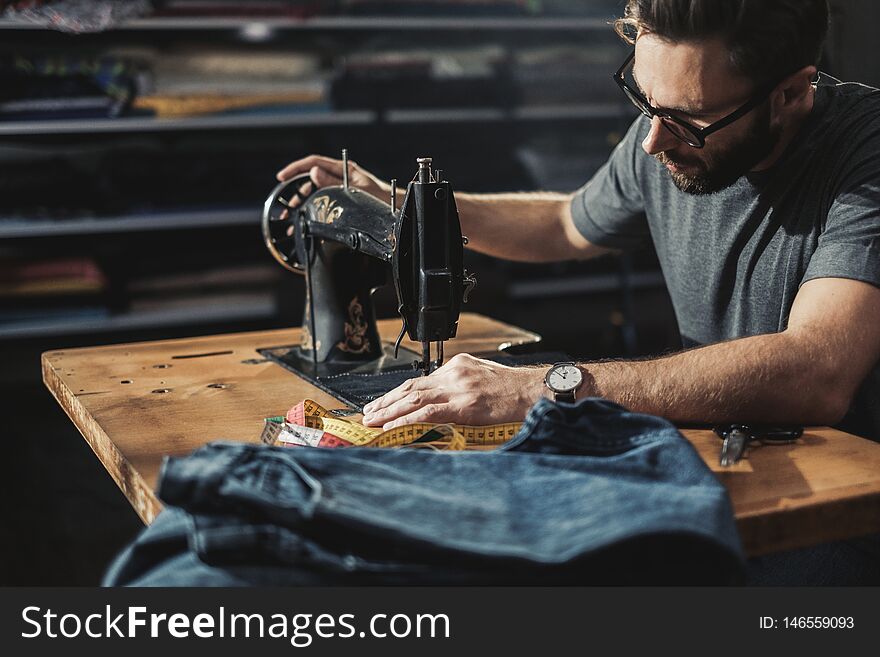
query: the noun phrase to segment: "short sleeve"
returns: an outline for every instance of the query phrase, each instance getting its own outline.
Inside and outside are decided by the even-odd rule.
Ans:
[[[576,192],[571,202],[571,211],[575,226],[588,241],[599,246],[618,249],[632,249],[651,239],[645,214],[643,197],[637,174],[637,157],[645,155],[640,152],[640,131],[644,126],[640,116],[630,127],[624,138],[616,147],[607,161],[596,173],[590,181]]]
[[[811,258],[801,283],[820,278],[847,278],[869,283],[880,287],[880,120],[876,120],[876,129],[862,139],[858,149],[847,157],[847,165],[835,198],[830,207],[824,229],[819,237],[817,247]]]

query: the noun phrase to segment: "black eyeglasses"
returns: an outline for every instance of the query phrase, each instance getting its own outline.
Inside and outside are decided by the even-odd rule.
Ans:
[[[741,118],[760,105],[769,95],[776,85],[768,85],[762,88],[756,96],[730,114],[706,127],[701,128],[693,125],[688,122],[652,106],[640,92],[627,83],[624,76],[626,70],[634,60],[635,52],[634,50],[614,75],[614,79],[634,105],[647,117],[652,120],[654,116],[659,117],[663,126],[677,138],[695,148],[703,148],[707,136],[731,124]]]
[[[716,426],[713,431],[723,440],[721,449],[719,462],[722,467],[729,467],[740,461],[751,442],[758,442],[764,445],[782,445],[794,443],[802,436],[804,431],[804,427],[776,427],[757,425],[732,424]]]

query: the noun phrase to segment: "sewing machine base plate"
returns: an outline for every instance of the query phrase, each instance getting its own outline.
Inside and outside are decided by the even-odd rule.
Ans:
[[[298,346],[284,346],[260,349],[259,353],[267,359],[296,374],[310,383],[332,394],[351,407],[360,411],[363,405],[362,399],[347,395],[330,383],[342,377],[362,377],[366,378],[394,372],[400,373],[415,372],[413,362],[419,360],[420,356],[413,351],[401,346],[395,359],[393,344],[389,342],[383,342],[383,355],[379,358],[368,362],[358,361],[340,361],[320,363],[314,363],[310,355]]]

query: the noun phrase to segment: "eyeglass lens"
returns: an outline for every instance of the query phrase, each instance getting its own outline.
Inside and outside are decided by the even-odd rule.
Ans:
[[[667,118],[661,116],[661,120],[664,126],[675,136],[689,145],[697,147],[702,145],[699,139],[697,139],[693,133],[685,127]]]
[[[688,129],[665,116],[659,115],[662,123],[666,129],[670,131],[675,137],[694,147],[699,147],[702,145],[699,139]],[[640,111],[644,115],[650,119],[653,119],[654,113],[651,108],[644,103],[641,98],[634,94],[627,86],[623,86],[623,90],[631,101]]]

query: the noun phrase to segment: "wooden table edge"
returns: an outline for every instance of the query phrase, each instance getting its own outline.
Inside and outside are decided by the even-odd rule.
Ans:
[[[113,442],[100,426],[84,408],[70,388],[66,385],[47,357],[58,350],[51,350],[41,354],[41,366],[44,384],[74,424],[107,472],[115,482],[128,501],[132,503],[137,514],[146,525],[150,524],[163,507],[153,491],[119,451]],[[112,460],[116,467],[115,471],[105,465]]]
[[[760,516],[756,513],[745,513],[736,518],[737,528],[745,551],[748,556],[758,556],[842,540],[854,539],[874,533],[880,532],[880,491],[870,491],[856,498],[852,496],[820,501],[808,507],[782,507],[770,512],[764,511]],[[801,531],[809,526],[813,539],[809,545],[780,529],[793,524]],[[873,532],[853,528],[872,526]],[[840,516],[845,516],[847,522],[841,527]],[[834,518],[836,522],[823,522],[827,518]],[[778,520],[785,515],[785,522]]]

